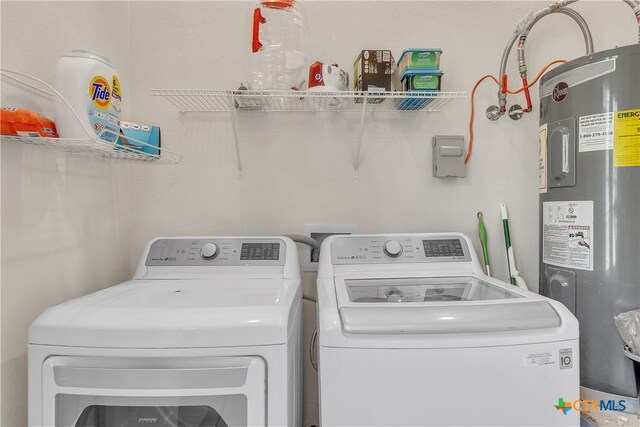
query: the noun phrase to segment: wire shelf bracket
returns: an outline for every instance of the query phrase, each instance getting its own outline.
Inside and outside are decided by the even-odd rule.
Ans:
[[[359,170],[362,160],[363,140],[365,124],[365,117],[367,106],[367,99],[363,99],[362,106],[362,111],[360,121],[358,141],[356,155],[354,159],[353,168],[353,177],[358,179],[359,175]]]
[[[238,134],[237,117],[237,113],[236,109],[231,109],[231,122],[233,133],[235,148],[236,159],[237,175],[238,179],[242,179],[242,172],[243,174],[242,165],[242,160],[240,150]]]

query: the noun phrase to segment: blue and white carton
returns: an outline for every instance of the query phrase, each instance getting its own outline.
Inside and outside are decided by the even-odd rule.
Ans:
[[[120,121],[120,136],[118,139],[117,144],[127,151],[137,151],[148,154],[158,156],[160,155],[161,141],[161,135],[159,126],[139,124],[137,123]]]

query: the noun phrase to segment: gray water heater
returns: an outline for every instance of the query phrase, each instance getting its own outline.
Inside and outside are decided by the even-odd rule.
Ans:
[[[580,362],[582,394],[594,391],[630,397],[638,397],[632,362],[623,355],[623,343],[615,326],[613,316],[626,311],[640,308],[640,44],[603,51],[568,62],[545,74],[540,82],[540,158],[539,162],[540,202],[540,292],[565,304],[577,317],[580,323]]]

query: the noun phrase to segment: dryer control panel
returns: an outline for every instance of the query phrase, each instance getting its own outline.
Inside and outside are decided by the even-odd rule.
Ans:
[[[458,235],[425,235],[400,236],[396,235],[382,236],[348,236],[336,238],[331,244],[332,264],[363,264],[384,263],[467,262],[471,262],[471,255],[466,240]]]
[[[145,266],[243,266],[252,265],[267,266],[271,265],[280,266],[285,264],[285,256],[286,246],[283,240],[277,239],[205,239],[161,239],[154,241],[150,248],[145,262]]]

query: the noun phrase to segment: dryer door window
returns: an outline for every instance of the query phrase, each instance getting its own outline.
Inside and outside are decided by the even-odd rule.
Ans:
[[[227,357],[159,358],[129,357],[125,358],[52,356],[43,364],[43,390],[42,425],[85,427],[134,427],[143,426],[166,427],[216,427],[265,425],[266,405],[266,365],[261,357]]]
[[[93,405],[88,407],[83,411],[74,427],[103,427],[124,426],[128,427],[137,426],[172,427],[229,427],[216,410],[206,405],[194,406],[156,407],[134,406],[115,406]]]
[[[231,425],[247,426],[246,413],[246,397],[238,395],[217,399],[217,403],[209,402],[229,412],[230,407],[235,407],[234,413],[227,416],[227,420],[217,411],[213,407],[206,405],[192,405],[188,404],[171,406],[138,406],[124,405],[116,405],[114,400],[111,405],[88,405],[77,417],[77,411],[69,410],[76,407],[78,402],[88,399],[69,395],[58,395],[57,400],[58,413],[56,425],[63,426],[86,427],[149,427],[227,427]],[[99,400],[94,395],[90,400]]]

